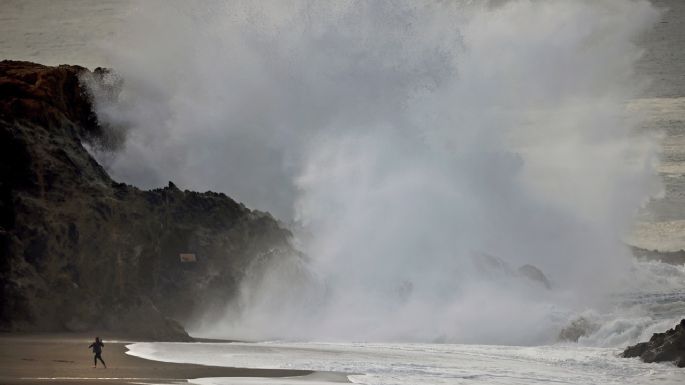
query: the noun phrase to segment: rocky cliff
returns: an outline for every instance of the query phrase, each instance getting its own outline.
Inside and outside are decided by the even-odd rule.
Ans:
[[[7,331],[109,330],[152,339],[175,339],[188,337],[180,325],[191,315],[222,304],[234,292],[243,272],[254,262],[293,252],[288,243],[290,234],[268,214],[250,210],[221,193],[181,191],[170,182],[168,187],[147,191],[114,181],[86,150],[83,143],[92,143],[104,134],[95,116],[87,93],[78,80],[85,75],[97,77],[103,73],[76,66],[49,67],[27,62],[3,61],[0,65],[0,274],[0,329]]]
[[[663,333],[657,333],[653,334],[649,341],[630,346],[625,349],[623,356],[627,358],[638,357],[645,362],[649,363],[654,362],[672,362],[679,367],[685,367],[685,319],[682,319],[679,324]]]

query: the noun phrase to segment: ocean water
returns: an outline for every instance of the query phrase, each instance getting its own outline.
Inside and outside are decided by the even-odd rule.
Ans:
[[[617,357],[621,349],[584,347],[574,344],[530,347],[474,345],[374,343],[298,343],[265,342],[261,343],[137,343],[128,346],[130,354],[144,358],[170,362],[253,368],[275,368],[341,372],[353,383],[375,385],[502,384],[664,384],[682,384],[685,379],[683,371],[672,365],[643,363],[635,359],[625,359]],[[208,385],[251,384],[294,384],[331,383],[320,380],[313,382],[304,378],[276,379],[213,378],[190,380],[190,383]]]
[[[662,197],[650,201],[642,212],[629,242],[644,248],[671,251],[685,248],[684,228],[685,218],[685,56],[685,2],[676,0],[656,0],[652,2],[663,11],[661,19],[651,30],[642,37],[640,43],[645,48],[645,54],[637,64],[637,71],[649,75],[652,83],[645,92],[644,97],[633,102],[633,107],[643,110],[647,116],[645,129],[663,132],[663,150],[661,156],[659,169],[664,185],[664,193]]]
[[[0,0],[0,59],[23,60],[49,65],[69,64],[87,67],[92,69],[99,66],[107,66],[108,62],[100,47],[103,42],[112,39],[134,7],[130,0],[99,0],[95,1],[79,0],[44,1],[38,0]]]
[[[349,342],[293,342],[289,341],[210,343],[135,343],[127,346],[129,354],[147,359],[169,362],[267,369],[297,369],[340,373],[353,383],[373,385],[504,384],[576,384],[580,385],[603,384],[681,384],[685,382],[685,371],[669,363],[646,364],[638,360],[619,357],[626,346],[649,339],[652,334],[673,327],[685,313],[685,267],[653,262],[637,262],[620,293],[615,293],[609,310],[600,313],[589,309],[572,315],[562,309],[550,316],[563,320],[582,317],[596,326],[576,343],[558,342],[535,346],[515,346],[437,343]],[[329,384],[340,379],[323,377],[278,379],[228,378],[204,378],[189,380],[192,384],[207,385],[270,384],[276,385]],[[503,311],[499,320],[503,325],[514,321]],[[518,326],[511,324],[512,333]]]

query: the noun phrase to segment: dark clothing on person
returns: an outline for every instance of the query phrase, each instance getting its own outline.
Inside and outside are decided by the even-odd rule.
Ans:
[[[94,366],[97,366],[97,360],[99,359],[102,363],[106,369],[106,365],[104,361],[101,356],[103,346],[105,345],[98,339],[88,347],[93,349],[92,350],[95,355],[94,356]]]
[[[104,345],[101,341],[97,340],[97,341],[90,345],[89,348],[92,348],[93,353],[98,354],[100,354],[102,351],[102,347],[104,347]]]
[[[102,363],[105,368],[106,368],[106,365],[101,356],[101,353],[95,353],[94,360],[94,366],[97,366],[97,360],[99,359]]]
[[[95,353],[94,360],[94,366],[97,366],[97,360],[99,359],[102,363],[105,368],[106,368],[106,365],[101,356],[101,353]]]

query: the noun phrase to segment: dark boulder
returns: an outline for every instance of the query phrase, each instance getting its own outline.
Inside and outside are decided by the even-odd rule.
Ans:
[[[663,333],[657,333],[653,334],[649,341],[640,343],[626,348],[623,353],[623,357],[629,358],[634,357],[640,357],[641,360],[647,363],[658,362],[672,362],[679,367],[685,367],[685,319],[682,319],[679,324]]]

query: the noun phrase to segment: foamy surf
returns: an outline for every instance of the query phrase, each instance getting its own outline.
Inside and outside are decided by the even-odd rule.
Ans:
[[[685,379],[685,374],[673,365],[663,364],[644,364],[635,359],[618,358],[619,348],[596,348],[566,345],[528,347],[485,345],[348,343],[293,343],[271,342],[266,343],[140,343],[129,345],[130,354],[144,358],[170,362],[266,369],[297,369],[348,373],[349,380],[354,383],[372,385],[496,384],[549,384],[556,383],[589,385],[624,384],[681,384]],[[226,385],[262,383],[275,384],[313,384],[304,378],[258,380],[239,378],[222,378],[191,380],[191,383],[206,385]],[[327,380],[312,383],[331,384]]]

